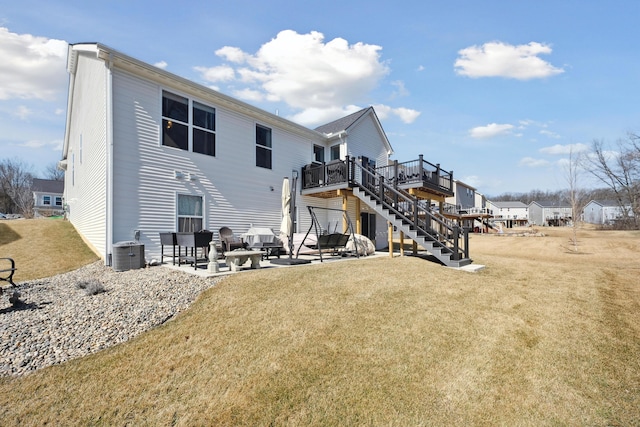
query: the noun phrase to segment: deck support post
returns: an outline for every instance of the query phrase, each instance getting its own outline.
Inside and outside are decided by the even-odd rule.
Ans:
[[[393,226],[391,222],[388,222],[388,234],[389,252],[389,256],[392,257],[393,257]]]

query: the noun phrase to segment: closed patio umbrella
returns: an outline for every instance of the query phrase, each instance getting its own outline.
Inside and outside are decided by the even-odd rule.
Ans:
[[[281,234],[285,234],[290,239],[292,232],[291,207],[291,190],[289,178],[285,177],[283,181],[281,200],[282,202],[282,220],[281,224],[280,229]]]
[[[294,173],[292,180],[293,182],[293,186],[290,182],[289,178],[285,177],[283,181],[282,194],[281,198],[282,202],[282,216],[283,214],[280,230],[281,234],[286,234],[288,241],[288,250],[289,254],[288,258],[282,258],[274,259],[270,262],[274,264],[293,265],[310,263],[310,260],[306,260],[294,259],[292,256],[294,248],[293,239],[294,230],[293,229],[293,213],[295,209],[295,194],[290,190],[296,188],[297,175]]]

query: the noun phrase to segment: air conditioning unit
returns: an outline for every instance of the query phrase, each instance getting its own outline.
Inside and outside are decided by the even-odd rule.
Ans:
[[[112,264],[114,271],[125,271],[135,269],[144,268],[145,264],[144,245],[134,241],[126,241],[122,242],[118,242],[113,245],[113,253]]]

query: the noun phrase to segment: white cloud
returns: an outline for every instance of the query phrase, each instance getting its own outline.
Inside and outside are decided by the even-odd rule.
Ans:
[[[289,118],[305,125],[324,123],[323,119],[334,120],[339,112],[353,112],[354,105],[367,103],[371,93],[390,72],[387,63],[381,59],[381,47],[360,42],[353,44],[341,38],[325,41],[324,34],[314,31],[302,35],[292,30],[284,30],[252,54],[231,46],[225,46],[215,52],[217,56],[229,63],[214,67],[196,67],[204,79],[210,82],[240,83],[243,87],[230,88],[235,95],[249,101],[283,102],[295,111]],[[421,113],[408,108],[390,108],[386,115],[394,115],[405,123],[412,123]],[[396,88],[392,96],[405,96],[409,94],[402,81],[395,81],[390,83]]]
[[[34,36],[29,34],[18,34],[10,32],[7,28],[0,27],[0,56],[3,60],[0,64],[0,100],[15,99],[33,99],[52,100],[66,89],[67,79],[66,65],[67,45],[65,41]]]
[[[206,81],[214,83],[219,82],[232,81],[235,77],[235,73],[233,68],[226,65],[211,67],[194,67],[195,70],[201,73],[201,75]]]
[[[590,147],[585,144],[579,143],[569,144],[565,145],[557,144],[556,145],[542,148],[539,150],[541,153],[553,155],[567,155],[571,153],[576,154],[582,152],[588,151]]]
[[[556,139],[560,139],[561,138],[560,135],[554,132],[547,130],[542,129],[539,133],[546,136],[550,138]]]
[[[330,122],[334,120],[338,117],[343,117],[363,109],[360,106],[350,105],[345,107],[319,108],[311,108],[305,109],[298,113],[287,118],[291,120],[306,126],[314,126]]]
[[[520,160],[519,165],[522,166],[535,168],[533,167],[541,167],[549,165],[549,161],[542,159],[537,159],[530,157],[525,157]]]
[[[379,119],[384,120],[388,118],[392,115],[398,117],[403,123],[410,124],[414,122],[421,113],[419,111],[402,107],[396,108],[391,107],[383,104],[378,104],[373,106]]]
[[[165,61],[161,61],[157,62],[153,65],[161,69],[166,69],[168,65],[169,64]]]
[[[396,80],[391,82],[391,85],[395,87],[396,89],[392,94],[393,97],[399,97],[408,96],[409,92],[406,88],[404,82],[400,80]]]
[[[525,45],[519,45],[515,46],[500,42],[490,42],[480,46],[472,46],[459,51],[459,56],[454,63],[454,67],[457,74],[474,78],[485,77],[503,77],[521,80],[550,77],[564,72],[562,68],[556,68],[549,63],[539,58],[538,55],[545,54],[550,54],[552,50],[549,45],[535,42],[531,42]]]
[[[224,48],[218,49],[215,53],[216,55],[221,57],[230,62],[237,63],[243,63],[249,59],[250,55],[245,54],[242,50],[236,47],[225,46]]]
[[[514,127],[513,125],[509,124],[502,124],[492,123],[485,126],[481,126],[473,128],[469,132],[471,137],[476,138],[482,139],[489,138],[501,135],[509,134]]]
[[[417,71],[419,71],[420,72],[425,70],[425,67],[423,65],[419,65],[421,66],[418,66]]]
[[[421,113],[419,111],[402,107],[392,109],[393,113],[400,118],[403,123],[410,124],[414,122]]]

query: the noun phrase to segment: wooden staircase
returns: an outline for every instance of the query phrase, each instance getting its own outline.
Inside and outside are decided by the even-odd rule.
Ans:
[[[468,251],[468,229],[460,227],[457,223],[448,219],[439,213],[431,209],[428,204],[394,185],[374,170],[364,167],[356,162],[352,162],[351,186],[354,195],[410,238],[444,265],[451,267],[461,267],[472,263]]]

